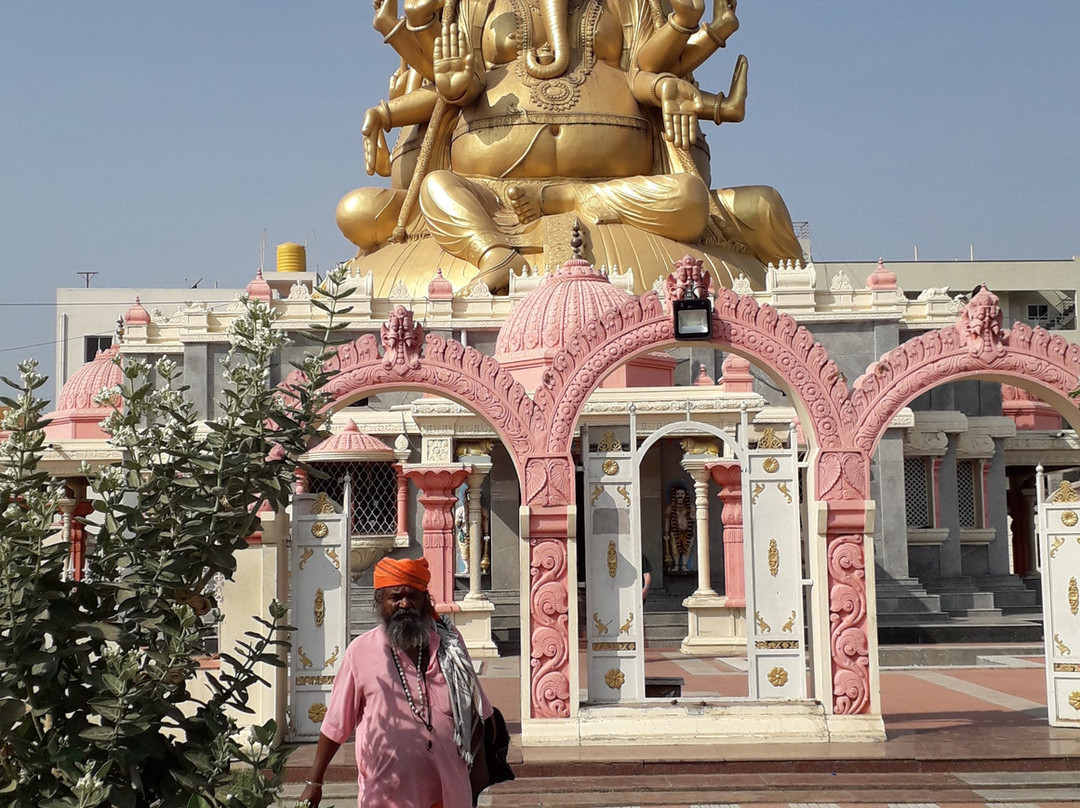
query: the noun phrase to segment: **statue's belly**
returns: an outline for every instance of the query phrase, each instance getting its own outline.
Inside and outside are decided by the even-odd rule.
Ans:
[[[553,177],[582,178],[610,178],[650,174],[653,166],[653,151],[648,125],[622,74],[601,62],[578,89],[578,102],[561,110],[537,103],[537,94],[519,81],[512,68],[496,67],[487,73],[487,91],[463,114],[450,149],[453,171],[478,176],[542,178]]]

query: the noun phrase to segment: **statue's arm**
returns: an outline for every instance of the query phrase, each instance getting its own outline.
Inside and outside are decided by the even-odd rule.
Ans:
[[[398,17],[398,9],[397,0],[381,0],[377,6],[372,26],[383,36],[384,42],[390,45],[407,64],[427,79],[433,80],[433,44],[438,31],[437,14],[433,15],[430,22],[418,27],[411,25],[408,15],[417,16],[407,9],[407,16]]]
[[[454,22],[448,29],[437,37],[434,46],[434,63],[435,85],[439,93],[447,103],[464,107],[476,100],[485,88],[484,77],[476,70],[477,59],[472,50],[464,29]]]
[[[383,132],[389,132],[392,128],[425,123],[430,120],[437,95],[434,90],[424,87],[384,101],[366,111],[361,131],[364,141],[364,152],[365,170],[370,175],[390,176],[390,155]]]
[[[684,10],[680,12],[680,6],[673,3],[674,10],[665,23],[638,51],[637,62],[641,69],[656,72],[671,72],[680,77],[685,77],[702,64],[720,48],[725,47],[728,39],[739,29],[739,23],[735,11],[737,0],[715,0],[713,19],[696,27],[702,15],[702,7],[694,13]],[[682,0],[684,4],[693,0]]]

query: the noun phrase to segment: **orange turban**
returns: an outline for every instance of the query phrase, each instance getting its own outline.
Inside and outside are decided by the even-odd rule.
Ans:
[[[374,589],[398,586],[408,586],[420,591],[427,591],[431,576],[427,559],[422,557],[417,559],[395,559],[387,557],[378,562],[374,570]]]

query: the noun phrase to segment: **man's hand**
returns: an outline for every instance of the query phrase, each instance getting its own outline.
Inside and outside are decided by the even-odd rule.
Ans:
[[[474,77],[474,58],[468,47],[468,43],[464,32],[459,29],[457,22],[449,26],[449,32],[435,38],[433,54],[433,68],[436,88],[444,99],[452,103],[461,100],[471,88]]]
[[[684,28],[695,28],[698,24],[704,12],[704,0],[671,0],[672,10],[672,17],[674,22]],[[718,3],[723,0],[717,0]]]
[[[714,34],[720,39],[725,41],[738,30],[740,23],[736,16],[737,0],[714,0],[714,15],[710,27]]]
[[[377,174],[384,177],[390,175],[390,155],[384,134],[386,124],[378,107],[373,107],[366,111],[361,131],[363,138],[363,149],[365,170],[368,175]]]
[[[698,118],[696,110],[701,106],[701,97],[699,91],[689,82],[671,76],[660,79],[656,88],[656,95],[661,104],[664,127],[664,138],[673,144],[676,148],[685,149],[690,147],[696,140],[698,132]]]

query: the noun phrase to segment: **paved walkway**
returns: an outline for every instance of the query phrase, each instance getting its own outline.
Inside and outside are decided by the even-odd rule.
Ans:
[[[1030,647],[957,647],[943,658],[975,663],[937,666],[882,666],[882,708],[888,740],[872,743],[734,744],[695,747],[625,746],[522,750],[515,742],[510,755],[519,779],[487,790],[480,805],[558,808],[645,808],[649,806],[828,805],[926,806],[935,805],[1074,805],[1080,803],[1080,729],[1053,728],[1047,725],[1043,660]],[[683,696],[746,695],[745,659],[686,657],[674,650],[648,649],[647,670],[650,676],[678,676],[684,679]],[[486,660],[481,676],[488,694],[505,714],[512,733],[520,728],[518,657]],[[353,805],[355,772],[350,748],[339,753],[328,779],[345,781],[326,797],[340,808]],[[314,749],[303,745],[289,761],[293,779],[300,779]],[[887,659],[919,661],[918,648],[908,655],[893,647]],[[933,648],[940,662],[942,647]]]

